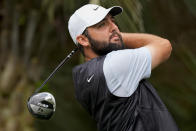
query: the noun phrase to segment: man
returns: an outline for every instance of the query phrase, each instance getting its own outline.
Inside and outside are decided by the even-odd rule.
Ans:
[[[75,12],[70,18],[68,25],[70,34],[75,44],[79,47],[85,58],[86,63],[76,66],[73,70],[73,74],[76,96],[78,100],[96,121],[97,125],[99,131],[176,131],[178,129],[173,119],[153,87],[145,80],[150,77],[151,71],[163,62],[169,58],[172,48],[169,41],[160,37],[148,34],[128,33],[120,32],[115,22],[114,17],[122,12],[122,7],[116,6],[106,9],[100,6],[91,4],[88,4],[75,11]]]

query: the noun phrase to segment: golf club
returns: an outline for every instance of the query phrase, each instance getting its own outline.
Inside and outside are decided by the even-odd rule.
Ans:
[[[42,119],[47,120],[51,118],[54,113],[56,108],[56,104],[54,96],[50,93],[46,92],[43,92],[39,93],[39,92],[44,86],[51,78],[59,68],[63,66],[63,64],[67,62],[71,57],[78,49],[79,48],[76,48],[63,60],[62,61],[53,71],[47,78],[40,87],[36,89],[32,96],[29,97],[27,104],[28,109],[31,114],[35,117],[39,119]]]

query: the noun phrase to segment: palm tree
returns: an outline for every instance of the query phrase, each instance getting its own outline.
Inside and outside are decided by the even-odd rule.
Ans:
[[[74,45],[73,45],[68,33],[66,25],[67,25],[67,21],[71,13],[82,4],[89,2],[87,1],[81,1],[79,2],[75,0],[65,1],[61,0],[53,1],[46,0],[40,1],[29,1],[21,0],[23,1],[2,0],[0,6],[0,35],[0,104],[0,130],[7,131],[31,131],[35,130],[34,124],[35,120],[28,112],[26,106],[27,99],[31,95],[35,88],[39,86],[41,82],[46,76],[53,68],[49,67],[53,67],[65,56],[65,52],[69,52]],[[77,59],[73,60],[73,61],[77,62]],[[59,61],[56,61],[58,57]],[[66,69],[69,70],[70,68]]]

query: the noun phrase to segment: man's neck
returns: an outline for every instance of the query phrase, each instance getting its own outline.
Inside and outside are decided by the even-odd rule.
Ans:
[[[88,61],[94,58],[99,57],[97,54],[92,51],[92,49],[87,49],[89,50],[84,50],[85,57],[85,61]]]
[[[85,60],[86,62],[94,58],[99,57],[98,55],[91,55],[89,56],[85,56]]]

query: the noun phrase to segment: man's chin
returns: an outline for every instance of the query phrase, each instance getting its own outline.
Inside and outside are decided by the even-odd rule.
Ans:
[[[115,50],[119,50],[124,49],[124,43],[120,40],[115,40],[117,41],[112,41],[110,42],[110,46]]]
[[[113,51],[121,50],[124,49],[124,45],[125,44],[121,43],[116,44],[118,43],[109,43],[108,46],[105,47],[100,49],[96,48],[92,48],[92,49],[96,54],[100,56],[105,55]]]
[[[110,41],[110,43],[115,44],[118,46],[121,46],[122,44],[120,40],[116,41],[118,40],[114,41]]]

